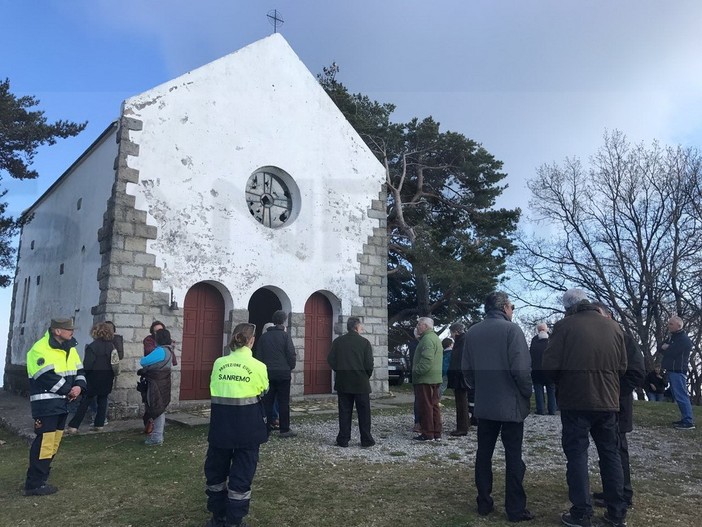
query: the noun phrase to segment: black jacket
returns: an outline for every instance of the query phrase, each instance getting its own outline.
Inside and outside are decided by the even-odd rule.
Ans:
[[[327,359],[329,365],[335,372],[335,390],[339,393],[362,394],[372,393],[369,379],[373,371],[373,356],[371,342],[354,331],[349,331],[348,333],[335,339],[332,343],[331,350]]]
[[[296,367],[296,352],[290,335],[285,331],[283,326],[275,326],[270,328],[262,335],[257,343],[255,357],[267,366],[269,380],[285,380],[291,378],[291,371]]]
[[[646,378],[644,387],[647,392],[652,392],[658,394],[664,394],[666,387],[668,383],[666,376],[662,371],[659,376],[654,370],[648,373]]]
[[[83,362],[85,370],[87,382],[87,396],[106,395],[111,393],[114,379],[114,375],[110,360],[112,351],[114,348],[113,341],[109,341],[98,339],[86,345],[84,360]]]
[[[669,345],[667,349],[661,350],[663,354],[663,359],[661,363],[661,367],[669,372],[683,373],[687,373],[689,368],[689,359],[692,348],[692,342],[687,334],[682,330],[670,334],[665,343]]]
[[[627,369],[623,376],[620,376],[620,393],[619,428],[620,432],[629,432],[633,430],[633,391],[642,386],[645,375],[645,365],[642,353],[638,345],[632,337],[625,333],[625,339],[627,359]]]
[[[531,366],[532,368],[531,375],[533,383],[538,384],[545,385],[550,383],[542,369],[542,358],[544,352],[548,346],[549,338],[542,339],[537,335],[532,338],[530,346]]]
[[[465,343],[465,332],[457,335],[455,340],[447,374],[448,383],[447,386],[452,389],[460,389],[467,390],[468,388],[461,366]]]

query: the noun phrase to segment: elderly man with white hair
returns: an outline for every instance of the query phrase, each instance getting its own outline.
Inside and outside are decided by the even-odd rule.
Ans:
[[[687,378],[690,353],[692,349],[692,342],[687,334],[683,330],[683,320],[678,316],[672,316],[668,322],[669,337],[661,346],[663,357],[661,366],[667,371],[673,397],[681,413],[681,420],[672,423],[675,429],[691,430],[695,428],[691,403],[689,397],[687,385]]]
[[[443,347],[439,338],[434,331],[434,321],[428,317],[420,317],[417,322],[416,328],[419,340],[414,356],[412,371],[412,379],[414,386],[415,398],[417,402],[421,431],[421,433],[413,439],[421,441],[441,440],[442,432],[442,421],[441,417],[439,389],[442,379]]]
[[[589,301],[585,292],[579,289],[570,289],[563,295],[563,305],[566,310],[566,317],[555,324],[548,346],[543,355],[542,366],[546,374],[556,382],[558,390],[557,401],[561,413],[563,450],[567,459],[566,475],[572,507],[561,515],[562,524],[571,527],[591,527],[593,511],[589,483],[588,460],[589,435],[594,441],[598,451],[604,498],[607,508],[604,517],[605,523],[616,527],[626,527],[627,504],[624,497],[624,478],[618,445],[618,431],[617,416],[619,409],[620,377],[626,373],[627,363],[625,337],[619,325],[611,319],[602,316],[598,308]]]

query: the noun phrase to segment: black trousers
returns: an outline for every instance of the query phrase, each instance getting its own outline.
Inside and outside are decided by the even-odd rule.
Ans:
[[[26,477],[25,489],[32,489],[40,487],[46,483],[49,476],[51,463],[58,450],[62,438],[67,417],[68,414],[61,414],[36,418],[34,425],[36,436],[30,448],[29,455],[29,466]]]
[[[351,426],[354,403],[355,404],[357,413],[360,433],[361,445],[368,446],[373,444],[374,440],[371,434],[371,422],[370,399],[369,394],[337,393],[338,399],[339,423],[339,431],[336,440],[338,444],[343,445],[348,444],[351,434]]]
[[[619,450],[623,474],[623,497],[628,506],[632,505],[633,497],[633,488],[631,482],[630,464],[628,443],[626,433],[619,431]]]
[[[619,448],[619,437],[617,412],[561,410],[562,432],[562,446],[567,459],[567,467],[566,474],[570,500],[572,504],[570,511],[574,518],[591,517],[593,512],[589,485],[588,458],[589,436],[594,440],[598,452],[601,477],[609,516],[615,520],[625,519],[627,507],[623,494],[624,479]]]
[[[96,396],[83,396],[80,403],[77,411],[69,423],[69,426],[73,428],[79,428],[89,407],[93,398],[97,398],[97,412],[94,418],[94,427],[102,427],[104,424],[108,403],[108,395],[98,395]]]
[[[264,404],[266,412],[269,433],[272,429],[271,427],[274,420],[273,405],[277,397],[279,408],[279,425],[281,434],[290,430],[290,392],[291,378],[287,379],[269,379],[269,390],[264,397]]]
[[[456,410],[456,430],[459,432],[467,432],[470,425],[469,417],[470,419],[469,408],[468,393],[466,389],[456,388],[454,390],[454,394]]]
[[[523,423],[496,421],[480,418],[478,422],[477,436],[478,442],[475,465],[475,481],[478,494],[476,501],[480,512],[487,512],[493,510],[494,504],[491,496],[493,484],[492,459],[497,439],[499,435],[504,446],[506,467],[505,482],[505,509],[509,519],[519,518],[526,508],[526,495],[523,487],[523,483],[526,467],[522,459]]]
[[[207,508],[215,517],[226,518],[227,524],[238,524],[248,514],[251,495],[251,485],[256,471],[259,455],[259,446],[243,449],[223,449],[209,446],[205,462],[204,469],[206,480]]]

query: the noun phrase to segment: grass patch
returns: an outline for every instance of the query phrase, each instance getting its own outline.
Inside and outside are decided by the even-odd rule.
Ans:
[[[427,445],[427,452],[416,462],[405,451],[390,447],[387,459],[407,458],[387,463],[372,463],[361,457],[344,458],[324,450],[308,438],[300,437],[289,440],[273,440],[262,447],[248,523],[252,526],[376,527],[397,526],[460,527],[509,526],[503,512],[504,462],[495,460],[494,493],[496,512],[486,518],[476,516],[473,466],[456,453],[442,453],[442,444]],[[93,527],[201,527],[209,517],[205,507],[203,464],[207,444],[205,427],[183,428],[168,425],[164,447],[144,447],[143,435],[132,431],[66,437],[55,460],[50,481],[61,489],[54,496],[27,498],[20,495],[27,466],[28,445],[0,429],[0,487],[0,526],[45,527],[50,509],[51,522],[59,525],[79,523]],[[700,525],[698,505],[702,500],[702,456],[699,452],[701,430],[673,431],[668,424],[678,417],[674,405],[639,403],[635,405],[636,432],[629,445],[654,443],[659,448],[632,458],[636,507],[630,513],[629,524],[636,527],[689,526]],[[527,468],[525,483],[529,509],[538,516],[532,526],[560,526],[559,513],[569,507],[563,454],[545,449],[543,454],[554,457],[546,469]],[[299,417],[295,420],[324,421],[335,428],[336,415]],[[560,437],[542,437],[540,441],[558,444]],[[540,449],[525,437],[525,450]],[[410,407],[400,410],[411,423]],[[592,477],[592,488],[600,488],[597,476]],[[398,410],[390,410],[382,415],[397,414]],[[472,459],[472,450],[464,453]]]

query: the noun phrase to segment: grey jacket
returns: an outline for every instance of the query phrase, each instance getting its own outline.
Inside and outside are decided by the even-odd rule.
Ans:
[[[522,422],[529,413],[532,389],[531,372],[531,359],[526,339],[520,327],[507,319],[502,311],[490,311],[482,322],[475,324],[466,333],[462,367],[467,381],[475,388],[475,418],[511,422]]]

